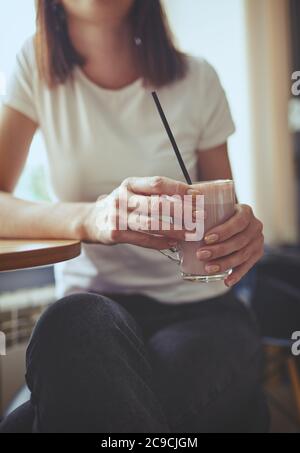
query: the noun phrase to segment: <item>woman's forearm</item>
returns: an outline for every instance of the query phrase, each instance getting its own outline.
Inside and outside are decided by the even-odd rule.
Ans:
[[[4,239],[8,238],[17,239],[73,239],[84,240],[85,231],[84,226],[86,217],[91,207],[90,203],[35,203],[26,201],[16,198],[10,194],[0,191],[0,238]]]

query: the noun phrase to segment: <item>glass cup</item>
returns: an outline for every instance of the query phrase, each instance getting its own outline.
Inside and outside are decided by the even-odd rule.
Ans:
[[[234,184],[232,180],[218,180],[216,181],[202,182],[194,184],[192,188],[204,195],[204,209],[205,213],[204,226],[204,235],[213,228],[224,223],[228,220],[235,214],[236,206],[236,197]],[[192,282],[208,283],[218,281],[225,280],[232,271],[231,268],[225,272],[212,275],[207,273],[205,269],[206,263],[200,261],[197,257],[197,251],[208,245],[204,242],[204,238],[200,241],[182,241],[178,243],[178,249],[163,250],[161,253],[180,265],[181,275],[184,280]]]

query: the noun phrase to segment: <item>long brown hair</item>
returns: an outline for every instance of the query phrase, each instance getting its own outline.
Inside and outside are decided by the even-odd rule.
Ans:
[[[159,0],[135,0],[129,17],[132,33],[132,39],[136,41],[136,55],[141,77],[143,78],[145,83],[157,87],[167,85],[184,77],[187,71],[187,64],[185,55],[176,48],[165,12]],[[72,75],[74,67],[84,65],[84,60],[73,47],[68,31],[66,17],[63,6],[56,0],[37,0],[37,29],[35,41],[36,54],[40,75],[51,88],[66,82]]]

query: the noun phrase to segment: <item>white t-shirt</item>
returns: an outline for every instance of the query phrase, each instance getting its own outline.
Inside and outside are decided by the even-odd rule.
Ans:
[[[165,176],[178,180],[184,179],[152,99],[150,88],[144,88],[141,79],[118,91],[103,89],[91,82],[78,67],[75,71],[73,79],[51,91],[39,77],[34,53],[33,40],[29,39],[19,54],[15,71],[11,81],[5,103],[38,123],[44,137],[47,151],[50,177],[56,199],[66,202],[94,202],[100,194],[109,194],[128,176]],[[145,294],[165,303],[193,302],[218,296],[228,291],[223,282],[208,284],[195,284],[182,281],[177,266],[158,252],[129,245],[106,246],[100,245],[84,245],[82,254],[79,258],[56,266],[57,297],[74,292],[87,290],[102,293]],[[184,160],[193,180],[197,181],[197,150],[204,150],[223,144],[235,129],[225,94],[215,70],[203,59],[188,57],[189,72],[185,79],[157,91],[183,156]]]

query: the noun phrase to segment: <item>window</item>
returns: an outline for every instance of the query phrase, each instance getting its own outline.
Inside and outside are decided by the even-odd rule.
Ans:
[[[181,48],[189,53],[206,58],[217,70],[227,94],[237,128],[237,132],[230,140],[231,159],[239,198],[244,202],[255,205],[255,197],[253,183],[253,167],[251,147],[250,114],[250,99],[248,82],[247,49],[247,33],[245,15],[245,2],[241,0],[164,0],[173,31]]]
[[[0,96],[5,94],[5,87],[8,79],[13,69],[16,55],[22,46],[25,40],[33,34],[35,30],[35,17],[34,0],[10,0],[5,3],[5,8],[2,4],[0,19]],[[16,195],[28,200],[45,200],[49,199],[48,190],[45,184],[46,177],[45,172],[45,160],[46,160],[43,142],[40,134],[37,134],[33,141],[26,166],[16,190]]]

